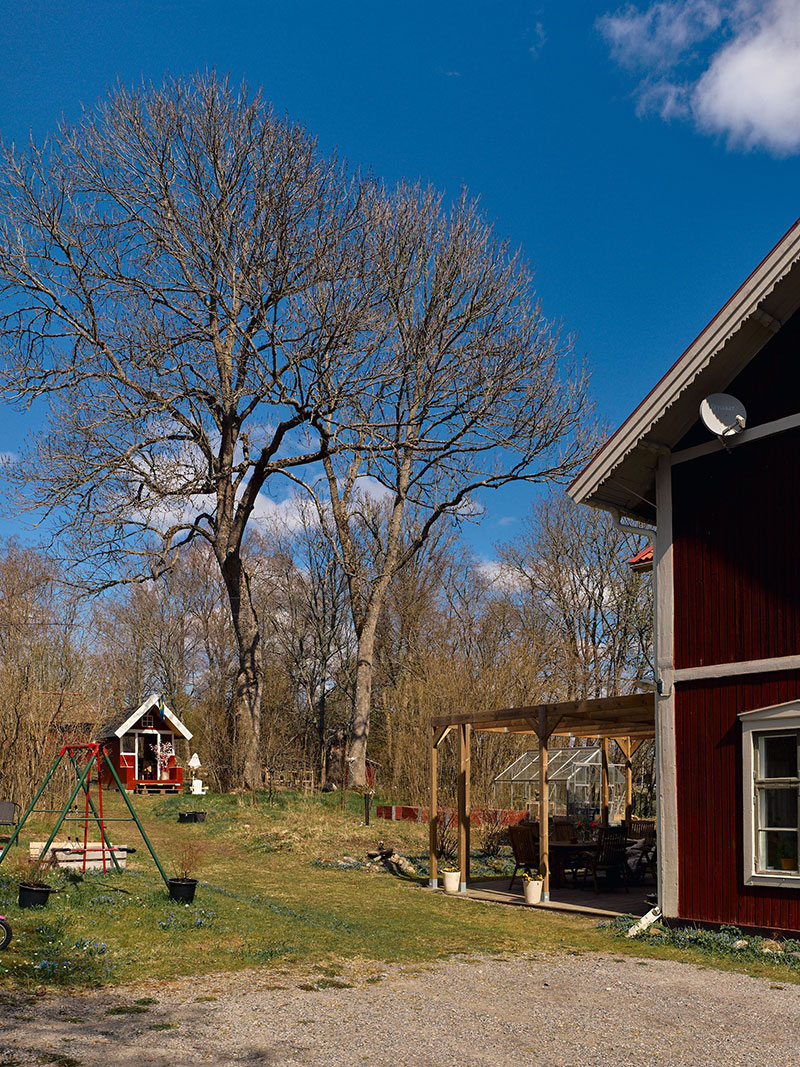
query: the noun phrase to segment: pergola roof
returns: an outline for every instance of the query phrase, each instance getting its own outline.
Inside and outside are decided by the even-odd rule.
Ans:
[[[533,733],[542,738],[553,736],[648,739],[655,737],[655,693],[648,692],[625,696],[616,696],[503,709],[433,717],[431,723],[435,735],[441,734],[440,740],[451,727],[468,724],[476,731],[519,733]]]

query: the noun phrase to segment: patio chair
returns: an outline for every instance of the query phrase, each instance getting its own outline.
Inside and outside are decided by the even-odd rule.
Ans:
[[[538,828],[531,824],[523,823],[515,826],[509,826],[509,838],[515,862],[515,869],[508,887],[510,892],[518,872],[522,867],[529,874],[539,866],[539,841]]]
[[[565,822],[559,821],[555,821],[550,829],[550,840],[560,842],[570,842],[577,839],[577,829],[572,821]]]
[[[628,884],[628,872],[626,859],[627,831],[624,827],[605,827],[599,829],[596,851],[584,853],[579,862],[584,871],[584,886],[590,870],[592,875],[595,893],[600,893],[597,877],[598,872],[604,872],[607,885],[612,877],[619,876],[624,885],[625,891],[629,893]]]
[[[651,820],[631,820],[629,832],[629,838],[633,839],[634,843],[627,846],[626,853],[627,874],[630,881],[641,882],[649,871],[655,872],[655,857],[656,837],[655,822]]]
[[[0,841],[8,841],[12,835],[14,830],[18,824],[21,811],[20,805],[12,801],[0,800],[0,828],[11,827],[12,829],[10,834],[0,833]]]

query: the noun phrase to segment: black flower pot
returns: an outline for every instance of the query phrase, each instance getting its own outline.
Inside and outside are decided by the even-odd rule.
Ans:
[[[185,878],[174,878],[168,880],[169,894],[172,899],[178,902],[188,904],[193,902],[197,883],[197,879]]]
[[[180,812],[178,815],[178,823],[187,823],[196,821],[194,817],[195,816],[195,812]]]
[[[193,813],[195,817],[195,821],[199,823],[204,823],[206,820],[206,811],[196,811]]]
[[[49,894],[54,891],[53,887],[47,885],[42,883],[20,883],[19,890],[18,904],[20,908],[43,906],[48,904]]]

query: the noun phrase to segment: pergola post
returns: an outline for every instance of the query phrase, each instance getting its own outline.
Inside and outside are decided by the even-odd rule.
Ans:
[[[469,878],[470,830],[470,741],[471,725],[461,723],[458,728],[458,748],[459,764],[458,787],[458,852],[460,876],[459,892],[466,892]]]
[[[632,819],[633,793],[632,757],[631,744],[630,738],[626,738],[624,744],[620,746],[622,750],[624,758],[625,774],[625,794],[626,798],[625,811],[625,822],[627,827],[630,828]]]
[[[633,798],[633,781],[632,758],[643,742],[628,737],[615,739],[624,757],[626,800],[625,817],[626,825],[630,828],[632,818]]]
[[[429,834],[429,888],[438,889],[438,865],[437,856],[438,834],[438,748],[435,728],[431,727],[430,746]]]
[[[603,827],[608,827],[609,823],[609,742],[607,737],[601,737],[601,823]]]
[[[547,715],[543,708],[539,713],[538,733],[539,743],[539,823],[540,827],[539,848],[539,869],[543,880],[542,891],[542,898],[546,903],[550,898],[549,841],[549,793],[548,770],[548,748]]]

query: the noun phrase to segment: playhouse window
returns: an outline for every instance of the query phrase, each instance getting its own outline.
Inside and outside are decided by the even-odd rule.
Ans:
[[[777,872],[798,874],[798,834],[800,830],[800,761],[798,754],[800,731],[754,734],[754,791],[756,842],[756,870],[760,873]]]
[[[143,715],[140,724],[142,729],[150,729],[154,728],[154,718],[153,713],[148,713]]]

